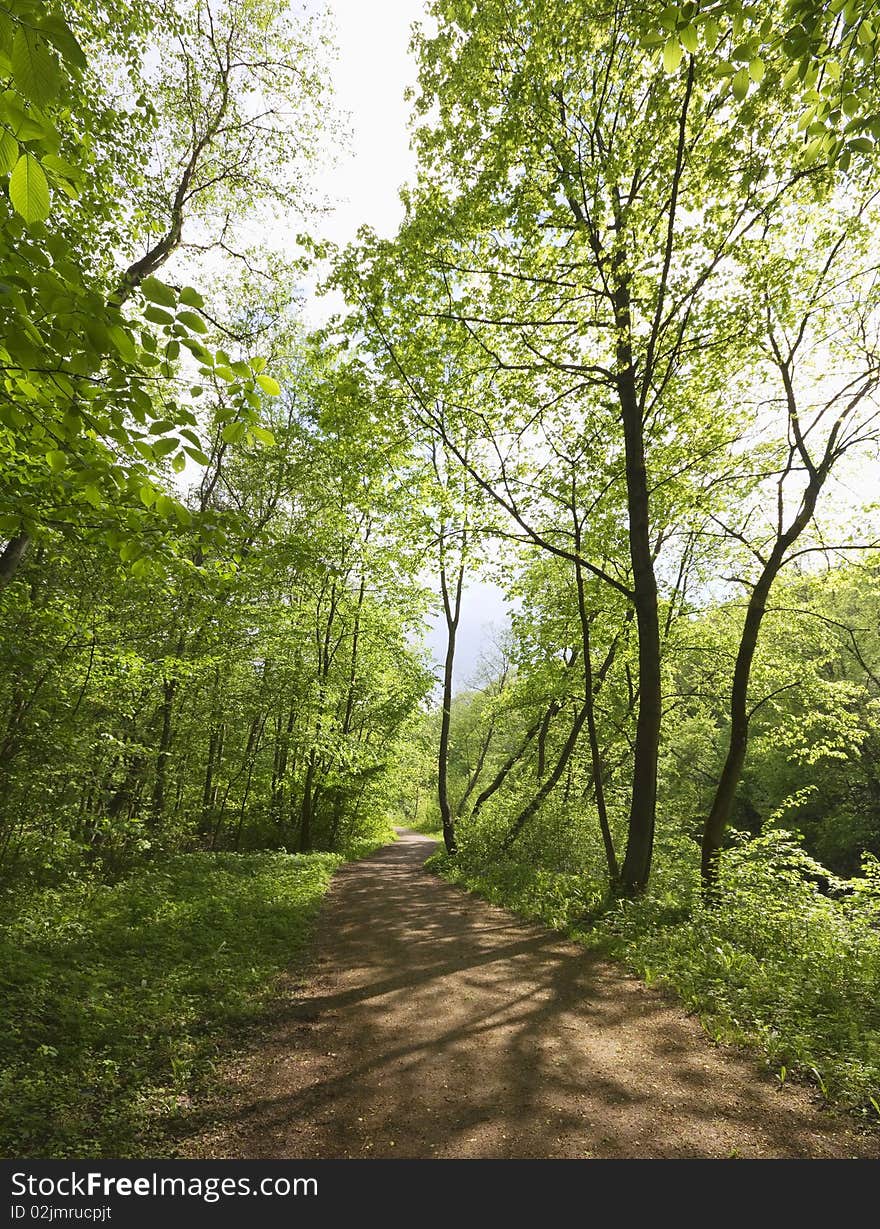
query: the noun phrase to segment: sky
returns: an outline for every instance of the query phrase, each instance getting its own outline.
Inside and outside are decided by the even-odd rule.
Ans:
[[[347,147],[338,150],[335,165],[320,175],[316,187],[334,206],[317,228],[323,237],[340,244],[353,240],[360,225],[367,224],[383,237],[392,237],[403,217],[398,188],[414,175],[415,161],[409,146],[409,105],[403,97],[407,87],[415,84],[416,64],[408,52],[411,23],[426,19],[423,0],[385,0],[372,4],[365,0],[330,0],[328,6],[334,19],[338,57],[333,69],[336,107],[345,115],[351,136]],[[466,589],[458,634],[454,678],[456,689],[466,688],[473,679],[483,652],[490,652],[494,635],[506,625],[506,607],[500,590],[490,583],[478,582]],[[313,285],[307,287],[306,318],[312,325],[321,323],[342,305],[338,298],[316,296]],[[427,644],[438,668],[446,650],[442,616],[436,615],[428,628]]]
[[[347,117],[352,136],[349,149],[340,153],[335,169],[321,177],[320,187],[338,203],[322,228],[326,236],[340,243],[354,238],[358,227],[366,222],[381,234],[391,237],[403,215],[398,196],[399,186],[413,175],[415,165],[407,128],[409,108],[403,97],[407,87],[416,84],[415,62],[408,52],[411,23],[426,19],[424,0],[382,0],[378,5],[362,0],[329,0],[328,6],[335,24],[338,55],[333,71],[336,107]]]

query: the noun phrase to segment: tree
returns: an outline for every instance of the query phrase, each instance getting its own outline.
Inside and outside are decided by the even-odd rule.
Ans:
[[[151,4],[144,15],[124,22],[122,47],[110,12],[106,26],[75,9],[69,19],[26,2],[13,8],[0,29],[12,66],[0,119],[5,124],[0,172],[10,174],[0,262],[9,287],[3,308],[3,464],[9,480],[0,515],[6,545],[0,558],[0,585],[11,581],[35,533],[46,524],[102,536],[144,573],[156,549],[174,549],[175,525],[188,525],[189,513],[168,489],[159,461],[170,462],[176,472],[205,458],[181,348],[191,353],[204,377],[218,372],[235,407],[227,429],[239,436],[260,421],[260,392],[278,388],[270,377],[205,347],[204,297],[190,287],[170,287],[153,276],[183,244],[185,219],[196,225],[195,247],[225,249],[228,227],[258,184],[263,198],[289,205],[300,192],[301,165],[292,174],[286,151],[291,132],[281,106],[294,106],[302,117],[297,154],[306,160],[317,122],[312,104],[320,82],[308,33],[294,32],[279,5],[243,0],[217,8],[197,2],[181,10]],[[150,82],[137,54],[148,37],[159,43],[165,82]],[[121,270],[94,256],[96,231],[106,243],[102,251],[147,249]],[[124,70],[131,94],[119,115],[109,81]],[[120,138],[127,124],[148,147],[134,150]],[[88,57],[72,33],[79,17]],[[152,161],[159,170],[144,177],[139,167]],[[164,213],[167,220],[160,239],[153,233]],[[76,209],[64,206],[64,194],[78,199]],[[82,130],[69,118],[80,111],[84,117]],[[271,164],[271,177],[256,170]]]
[[[853,210],[826,205],[822,222],[817,224],[809,200],[796,220],[801,241],[787,253],[768,228],[762,237],[768,255],[753,270],[757,298],[756,315],[761,322],[767,364],[785,414],[785,441],[772,496],[773,516],[754,506],[734,536],[748,549],[753,578],[744,580],[750,591],[731,685],[728,751],[703,831],[702,871],[705,884],[712,886],[717,856],[729,821],[748,746],[749,721],[758,704],[749,708],[749,682],[762,624],[776,578],[788,563],[818,547],[800,545],[816,514],[818,501],[833,472],[848,454],[880,440],[880,412],[875,395],[880,379],[878,356],[878,306],[876,276],[869,246],[872,227],[867,220],[868,202]]]
[[[521,537],[575,563],[631,603],[638,639],[633,783],[620,885],[627,894],[642,891],[650,875],[662,706],[659,556],[685,542],[707,496],[702,476],[715,472],[738,436],[736,416],[722,391],[747,360],[742,334],[742,299],[725,293],[721,284],[767,217],[781,210],[792,186],[813,171],[801,166],[772,92],[773,69],[732,121],[717,88],[713,57],[694,50],[664,64],[641,46],[645,25],[641,10],[626,3],[585,16],[563,4],[481,5],[478,11],[452,0],[434,6],[441,32],[421,39],[420,113],[440,117],[417,132],[422,181],[408,200],[408,217],[395,244],[375,244],[350,260],[343,279],[363,306],[364,327],[413,405],[413,411],[511,519]],[[577,552],[559,520],[542,522],[541,483],[568,416],[591,438],[602,437],[607,462],[597,464],[589,517],[596,526]],[[602,563],[594,544],[625,517],[625,552]],[[441,415],[436,400],[450,360],[462,371]]]

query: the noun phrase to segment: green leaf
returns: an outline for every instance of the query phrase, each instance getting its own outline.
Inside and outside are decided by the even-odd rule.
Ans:
[[[14,209],[28,224],[47,219],[50,211],[50,197],[48,183],[38,161],[29,154],[22,154],[16,163],[9,180],[9,196]]]
[[[131,337],[121,325],[111,325],[107,331],[109,337],[122,358],[131,363],[135,363],[137,359],[137,350]]]
[[[58,450],[52,450],[46,453],[46,459],[53,472],[60,472],[66,469],[68,460],[66,452]]]
[[[782,84],[783,88],[788,89],[793,85],[798,76],[799,70],[799,64],[795,63],[787,70],[782,80]]]
[[[267,364],[266,358],[262,356],[256,356],[250,360],[250,367],[256,374],[264,370]]]
[[[34,109],[26,109],[20,98],[11,90],[6,90],[0,96],[3,118],[17,140],[26,141],[36,139],[47,140],[51,138],[55,131],[42,115]]]
[[[19,148],[18,143],[12,135],[5,130],[0,130],[0,174],[8,174],[15,166],[19,156]]]
[[[677,37],[670,37],[666,42],[663,49],[662,58],[664,68],[667,73],[674,73],[678,68],[682,59],[682,49]]]
[[[182,451],[172,459],[172,467],[175,473],[181,473],[185,469],[186,463],[186,458]]]
[[[185,452],[194,460],[199,464],[207,466],[210,462],[209,458],[200,448],[185,446]]]
[[[820,154],[823,144],[823,137],[819,136],[812,139],[805,147],[803,157],[806,164],[812,164]]]
[[[277,381],[270,376],[262,374],[257,374],[256,380],[260,387],[267,395],[274,396],[279,396],[281,392],[281,388]]]
[[[208,327],[202,317],[192,311],[179,311],[177,314],[177,322],[181,324],[195,332],[203,334],[208,331]]]
[[[253,426],[251,429],[253,436],[261,443],[267,446],[273,446],[276,441],[273,433],[269,430],[260,426]]]
[[[160,439],[153,444],[153,451],[156,458],[161,458],[168,455],[177,449],[179,442],[175,437]]]
[[[43,38],[27,25],[21,23],[15,35],[11,58],[13,80],[22,95],[39,106],[52,102],[59,93],[63,78]]]
[[[247,428],[245,423],[241,422],[234,422],[226,425],[222,430],[221,435],[223,441],[228,444],[234,444],[239,442],[245,435]]]
[[[66,62],[75,68],[82,69],[86,68],[87,62],[84,52],[66,22],[59,15],[53,14],[43,19],[40,28],[45,36],[55,47]]]
[[[696,28],[692,25],[688,25],[679,32],[679,37],[681,44],[685,50],[692,54],[696,53],[698,46],[698,33]]]
[[[181,290],[179,298],[180,302],[190,307],[200,309],[204,307],[204,300],[201,294],[192,287],[186,286]]]
[[[737,71],[732,80],[732,91],[734,96],[738,101],[742,101],[746,96],[748,92],[750,79],[748,69],[742,68]]]
[[[153,306],[148,306],[144,311],[144,317],[151,322],[163,326],[168,326],[174,324],[174,317],[170,313],[159,307]]]
[[[66,160],[54,154],[47,154],[41,159],[44,169],[75,183],[82,179],[82,172]]]
[[[847,117],[851,117],[857,114],[860,110],[860,103],[858,97],[852,93],[848,93],[843,99],[841,104],[843,112]]]
[[[148,276],[140,283],[140,290],[147,299],[156,304],[167,307],[175,307],[177,303],[177,297],[173,289],[154,277]]]
[[[759,58],[755,58],[750,61],[748,68],[749,75],[752,81],[758,83],[763,80],[766,71],[764,61]]]

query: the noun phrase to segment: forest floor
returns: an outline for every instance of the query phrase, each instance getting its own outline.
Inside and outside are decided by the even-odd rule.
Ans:
[[[467,893],[426,872],[422,864],[436,846],[430,838],[403,831],[395,844],[339,870],[322,907],[308,980],[289,983],[277,1012],[255,1044],[224,1073],[224,1087],[198,1109],[178,1147],[182,1156],[205,1158],[335,1158],[402,1157],[525,1158],[827,1157],[880,1156],[880,1141],[819,1107],[807,1088],[780,1083],[751,1056],[716,1046],[682,1007],[598,954]]]

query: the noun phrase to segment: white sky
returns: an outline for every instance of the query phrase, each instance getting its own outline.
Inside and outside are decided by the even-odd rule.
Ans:
[[[407,87],[416,84],[416,66],[408,51],[412,22],[426,20],[424,0],[329,0],[328,6],[334,18],[338,56],[333,69],[336,108],[346,116],[351,138],[348,148],[339,150],[335,166],[318,177],[317,187],[335,206],[316,228],[322,237],[342,245],[355,239],[358,228],[366,223],[386,238],[393,235],[403,217],[398,188],[414,174],[415,161],[409,146],[408,124],[410,108],[403,95]],[[466,687],[473,676],[481,654],[490,648],[494,631],[506,624],[506,608],[499,589],[491,583],[477,582],[466,591],[457,641],[455,686]],[[310,285],[305,306],[306,321],[317,326],[342,305],[334,295],[317,297]],[[426,641],[438,666],[445,652],[445,635],[440,615],[433,619]]]
[[[329,0],[328,6],[334,18],[338,56],[333,71],[337,108],[348,115],[353,137],[350,150],[340,156],[336,170],[323,177],[321,187],[340,202],[323,228],[327,237],[342,243],[354,238],[358,227],[366,222],[387,237],[394,233],[402,215],[397,188],[413,174],[414,166],[407,128],[410,109],[403,96],[407,87],[415,84],[416,67],[408,51],[412,23],[426,20],[424,0],[383,0],[377,4],[364,0]]]
[[[322,237],[342,246],[354,240],[359,227],[367,224],[383,237],[392,237],[403,217],[398,189],[414,176],[415,160],[409,146],[409,106],[404,99],[405,90],[416,83],[416,65],[408,50],[412,23],[426,20],[425,0],[382,0],[378,5],[365,0],[326,0],[333,19],[338,56],[333,65],[334,104],[350,134],[348,142],[335,151],[335,164],[316,177],[315,186],[331,205],[331,210],[315,228]],[[340,295],[317,296],[311,283],[305,307],[306,319],[311,325],[320,325],[343,306]]]

